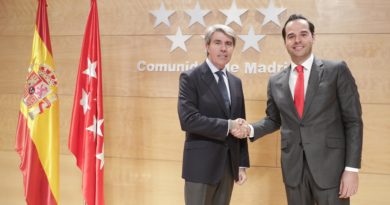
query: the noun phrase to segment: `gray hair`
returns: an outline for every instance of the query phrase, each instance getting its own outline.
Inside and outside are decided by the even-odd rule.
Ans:
[[[233,46],[235,46],[236,40],[236,36],[234,30],[228,26],[220,24],[214,24],[216,25],[209,26],[206,31],[205,37],[205,41],[206,45],[210,45],[211,41],[211,39],[212,35],[216,32],[221,32],[228,36],[232,38],[233,44]]]

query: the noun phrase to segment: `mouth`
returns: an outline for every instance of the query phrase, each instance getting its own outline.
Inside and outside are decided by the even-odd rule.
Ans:
[[[305,46],[299,45],[298,46],[294,46],[293,49],[297,51],[299,51],[305,48],[303,47]]]
[[[218,55],[219,58],[224,58],[224,59],[229,57],[226,55]]]

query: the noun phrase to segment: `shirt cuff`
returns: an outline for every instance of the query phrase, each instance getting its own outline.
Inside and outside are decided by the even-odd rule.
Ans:
[[[250,131],[249,138],[253,138],[254,136],[254,129],[252,125],[250,124],[249,123]]]
[[[357,168],[349,167],[345,167],[345,171],[355,172],[359,172],[359,169]]]
[[[228,119],[228,126],[227,135],[225,136],[228,136],[232,126],[232,120]]]

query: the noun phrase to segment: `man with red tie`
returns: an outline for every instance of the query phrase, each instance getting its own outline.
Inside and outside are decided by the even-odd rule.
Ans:
[[[293,205],[349,205],[349,197],[357,193],[358,183],[358,173],[361,162],[363,127],[361,106],[355,81],[346,63],[342,61],[330,61],[317,59],[312,53],[312,46],[315,40],[314,25],[303,16],[294,14],[290,16],[284,26],[282,33],[286,48],[291,58],[291,65],[286,69],[272,76],[268,84],[266,117],[250,126],[250,136],[251,142],[265,135],[281,129],[281,163],[288,204]]]

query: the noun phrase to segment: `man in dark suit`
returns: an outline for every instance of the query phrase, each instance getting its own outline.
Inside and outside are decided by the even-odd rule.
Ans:
[[[252,125],[250,139],[252,141],[281,128],[281,157],[282,171],[289,205],[348,205],[350,196],[356,193],[358,186],[358,170],[361,165],[362,139],[363,131],[362,114],[358,91],[353,77],[345,62],[336,62],[317,59],[312,53],[312,46],[314,42],[314,25],[303,16],[293,14],[286,22],[282,32],[286,48],[291,58],[291,65],[286,69],[272,76],[268,82],[266,117]]]
[[[205,45],[207,52],[207,58],[205,62],[197,67],[182,73],[180,79],[178,102],[178,111],[181,127],[186,133],[184,148],[182,176],[185,180],[185,204],[190,205],[229,205],[234,182],[242,185],[246,179],[245,168],[249,167],[248,145],[246,139],[237,139],[229,134],[230,130],[239,126],[239,121],[229,119],[245,118],[244,98],[241,80],[227,71],[225,67],[231,59],[236,40],[234,32],[231,28],[224,25],[215,25],[208,28],[205,37]]]

